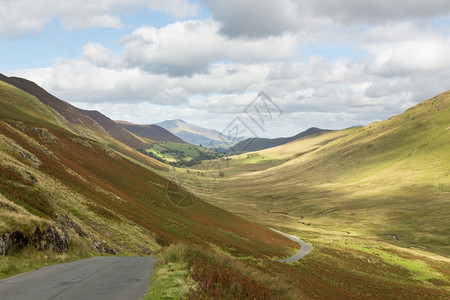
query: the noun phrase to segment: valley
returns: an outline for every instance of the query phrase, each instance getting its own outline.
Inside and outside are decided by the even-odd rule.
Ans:
[[[450,93],[446,92],[420,104],[391,119],[364,127],[314,134],[278,147],[232,156],[227,161],[204,162],[196,168],[209,174],[201,178],[194,178],[189,174],[184,175],[192,182],[203,187],[198,190],[203,199],[246,218],[266,226],[280,228],[283,232],[292,233],[313,245],[313,252],[305,258],[304,264],[317,263],[325,264],[318,268],[327,274],[329,267],[340,272],[346,279],[336,280],[336,274],[324,275],[320,280],[334,286],[340,296],[348,292],[349,298],[353,289],[374,295],[375,290],[384,292],[375,297],[407,297],[396,294],[410,289],[412,299],[415,290],[430,289],[441,290],[445,295],[449,290],[449,238],[450,184],[449,169],[450,137],[448,128],[450,120]],[[395,294],[389,295],[388,289],[395,287]],[[363,284],[366,280],[372,282],[370,286]],[[325,292],[318,298],[327,297]],[[385,283],[382,277],[391,280]]]
[[[46,92],[35,84],[24,79],[3,76],[0,87],[0,277],[6,277],[46,265],[96,256],[156,256],[158,260],[148,299],[183,297],[299,299],[401,298],[414,299],[447,298],[450,292],[449,254],[450,168],[450,92],[443,93],[385,121],[341,130],[315,130],[276,146],[229,156],[188,143],[166,130],[155,125],[138,125],[123,121],[113,121],[99,112],[80,110]],[[269,228],[301,239],[307,243],[301,245]],[[286,263],[279,262],[301,252],[302,260]]]

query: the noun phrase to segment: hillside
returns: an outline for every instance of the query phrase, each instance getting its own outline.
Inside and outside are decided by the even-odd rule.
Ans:
[[[280,278],[293,282],[310,296],[325,299],[343,298],[406,299],[425,299],[448,298],[450,294],[450,221],[448,215],[450,205],[450,90],[413,107],[400,115],[362,127],[310,135],[280,146],[230,157],[225,161],[204,162],[195,169],[206,170],[208,176],[192,178],[193,170],[184,177],[201,185],[203,189],[202,197],[209,202],[266,226],[277,226],[282,230],[301,237],[313,246],[312,254],[299,264],[282,270],[272,265]]]
[[[99,121],[113,133],[117,135],[123,142],[127,142],[129,145],[122,143],[107,132],[105,128],[97,122],[85,114],[79,109],[64,101],[52,95],[36,84],[26,79],[14,77],[7,77],[0,73],[0,80],[10,84],[27,93],[36,97],[42,103],[46,105],[48,110],[47,117],[49,117],[56,123],[77,135],[87,138],[97,139],[102,141],[129,159],[143,163],[158,169],[165,167],[156,160],[152,159],[133,150],[136,147],[144,147],[146,144],[141,140],[125,130],[120,128],[113,130],[111,124],[112,120],[98,112],[91,115],[98,117]],[[20,110],[24,110],[28,103],[22,101],[18,106]],[[35,113],[32,109],[27,111],[28,114],[35,115]],[[9,103],[4,104],[9,106]]]
[[[320,129],[315,127],[312,127],[298,134],[291,137],[281,138],[275,138],[271,139],[267,138],[251,138],[241,141],[229,149],[228,153],[244,153],[248,152],[257,151],[282,145],[303,137],[310,135],[331,131],[330,130]]]
[[[66,125],[71,124],[70,129],[77,132],[77,125],[83,129],[77,133],[82,134],[88,132],[87,128],[97,133],[103,131],[102,127],[94,121],[78,111],[78,109],[66,102],[52,95],[36,84],[26,79],[14,77],[8,77],[0,73],[0,80],[10,84],[36,97],[41,102],[45,104],[61,115],[63,119],[67,121]]]
[[[289,215],[303,218],[303,223],[309,223],[321,228],[346,231],[375,236],[380,239],[410,247],[428,249],[449,255],[450,251],[449,229],[450,192],[450,92],[446,92],[422,103],[384,122],[377,122],[362,128],[353,128],[305,137],[284,145],[244,155],[235,156],[225,171],[229,178],[216,185],[217,191],[224,190],[235,195],[243,195],[251,203],[258,203],[261,209],[252,213],[254,219],[257,213],[267,210],[287,211]],[[233,208],[233,203],[224,206],[238,213],[239,207]],[[261,201],[269,196],[273,201]],[[261,214],[256,218],[263,219],[265,214]]]
[[[150,254],[169,244],[180,242],[199,245],[205,248],[216,247],[236,256],[273,257],[284,257],[295,244],[264,227],[254,224],[205,202],[182,189],[172,182],[152,171],[155,166],[148,157],[139,161],[132,157],[144,156],[120,143],[104,132],[96,139],[98,124],[89,117],[77,114],[76,110],[71,111],[83,121],[78,123],[77,132],[82,131],[84,120],[90,124],[89,135],[81,135],[70,130],[73,123],[32,95],[0,80],[0,252],[7,257],[0,256],[0,277],[11,273],[11,264],[15,264],[15,257],[30,247],[46,252],[45,256],[36,253],[30,260],[21,260],[21,265],[28,264],[31,268],[36,261],[54,258],[51,250],[81,257],[101,253],[134,255]]]
[[[148,144],[138,137],[131,133],[123,127],[101,113],[97,111],[92,111],[80,109],[77,108],[78,111],[83,114],[95,121],[107,132],[114,138],[126,145],[134,149],[143,148]]]
[[[129,122],[119,121],[114,121],[130,132],[134,133],[135,135],[155,141],[164,142],[170,142],[175,143],[186,144],[186,142],[173,134],[169,131],[157,125],[143,125],[133,124]]]

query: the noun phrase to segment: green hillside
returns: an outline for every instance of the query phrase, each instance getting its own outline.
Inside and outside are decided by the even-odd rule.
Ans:
[[[433,287],[439,290],[449,292],[450,240],[450,90],[424,102],[395,117],[363,127],[312,135],[278,147],[235,156],[226,161],[206,162],[198,166],[197,170],[206,170],[208,176],[190,179],[203,187],[203,197],[214,204],[257,222],[269,226],[278,226],[300,235],[321,250],[310,256],[310,264],[323,264],[316,273],[308,269],[309,275],[308,280],[326,282],[344,293],[354,288],[361,292],[365,290],[373,297],[378,291],[378,297],[423,298],[412,294],[415,288]],[[389,291],[383,289],[391,284],[398,293],[407,283],[411,294],[389,296]],[[362,284],[364,280],[381,289],[376,291]],[[381,282],[379,276],[384,276],[391,283]],[[331,267],[336,274],[325,275]],[[306,285],[299,283],[302,288],[308,289]],[[220,171],[224,177],[216,176]],[[336,280],[336,276],[347,279]]]
[[[151,171],[156,166],[137,161],[116,150],[118,148],[132,150],[109,137],[102,136],[94,140],[95,131],[91,131],[88,138],[74,133],[70,128],[70,123],[34,97],[4,82],[0,82],[0,247],[4,256],[0,256],[0,277],[52,261],[61,252],[60,260],[106,253],[120,255],[149,255],[170,244],[181,242],[198,245],[206,249],[217,249],[235,256],[251,256],[257,258],[285,257],[297,245],[265,228],[247,221],[230,213],[192,197],[172,182]],[[37,253],[28,259],[22,259],[31,248],[43,251],[43,255]],[[195,205],[184,205],[187,200],[193,201]],[[22,267],[17,268],[18,259]]]
[[[357,299],[364,298],[445,299],[450,295],[448,247],[449,176],[449,138],[450,94],[445,93],[385,122],[376,123],[365,127],[315,134],[278,147],[202,163],[188,169],[177,168],[180,186],[169,180],[168,166],[138,152],[114,138],[95,121],[51,97],[54,108],[44,104],[40,99],[0,80],[0,278],[44,265],[96,255],[158,255],[160,262],[152,285],[155,289],[150,297],[162,298],[176,295],[193,298],[268,299]],[[298,262],[286,264],[277,261],[296,252],[298,245],[266,228],[270,226],[298,236],[313,245],[313,251]],[[179,146],[163,143],[158,145],[180,152]],[[184,144],[186,155],[194,156],[195,149]],[[57,112],[62,106],[68,117]]]

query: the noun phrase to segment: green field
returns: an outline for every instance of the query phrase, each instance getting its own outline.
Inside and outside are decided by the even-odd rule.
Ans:
[[[207,148],[199,146],[189,144],[185,144],[166,142],[153,142],[149,148],[139,150],[140,152],[158,160],[165,163],[178,167],[187,167],[195,165],[199,163],[203,160],[215,159],[223,156],[223,154]]]

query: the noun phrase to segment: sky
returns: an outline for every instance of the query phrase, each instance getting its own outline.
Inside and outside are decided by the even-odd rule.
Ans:
[[[140,124],[150,124],[169,119],[179,119],[223,132],[238,120],[251,129],[245,135],[267,137],[292,136],[310,127],[338,129],[384,120],[450,88],[450,0],[384,0],[372,1],[350,0],[203,0],[199,1],[177,0],[63,0],[0,0],[0,73],[30,79],[56,96],[80,108],[100,111],[112,119],[129,121]]]

